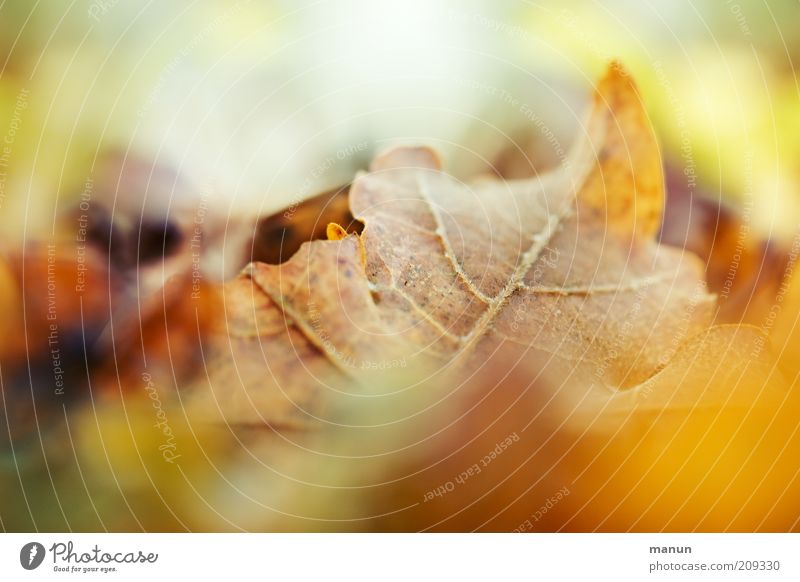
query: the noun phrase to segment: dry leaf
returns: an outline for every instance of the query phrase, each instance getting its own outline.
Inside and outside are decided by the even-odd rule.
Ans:
[[[116,404],[110,397],[96,403],[74,438],[92,470],[124,492],[135,491],[130,524],[121,512],[122,528],[318,530],[746,530],[792,530],[800,507],[792,460],[800,454],[793,416],[798,397],[780,376],[764,334],[748,326],[714,326],[717,304],[705,285],[703,262],[690,252],[657,243],[664,198],[659,150],[634,84],[617,64],[599,83],[585,128],[561,168],[527,180],[488,179],[465,185],[443,171],[438,156],[428,148],[397,148],[382,155],[341,194],[326,195],[294,210],[317,220],[286,216],[262,222],[253,249],[275,232],[291,245],[327,234],[329,240],[306,242],[283,264],[255,262],[222,289],[220,309],[214,289],[204,283],[201,302],[190,300],[194,282],[186,273],[144,304],[141,316],[121,325],[114,368],[138,390]],[[151,399],[165,422],[153,429]],[[159,499],[171,508],[168,520],[157,516]],[[286,246],[270,256],[275,263],[286,260]],[[194,371],[194,380],[185,386],[178,372]]]
[[[777,501],[794,489],[791,466],[780,463],[800,449],[790,421],[789,390],[771,359],[764,334],[749,327],[712,327],[716,305],[703,280],[703,263],[689,252],[656,243],[664,197],[658,148],[634,84],[616,64],[599,84],[584,133],[561,169],[532,179],[506,182],[489,179],[466,186],[443,172],[437,154],[425,148],[399,148],[382,155],[353,184],[348,195],[353,216],[364,224],[363,234],[346,236],[341,227],[329,227],[329,240],[304,244],[288,262],[278,266],[255,263],[225,289],[225,325],[206,348],[208,377],[186,392],[192,418],[272,429],[278,440],[249,433],[255,455],[270,467],[236,483],[261,506],[278,507],[278,514],[236,513],[246,524],[281,529],[595,530],[791,529],[796,503]]]
[[[515,182],[488,180],[466,186],[441,171],[437,155],[426,148],[396,149],[376,158],[369,173],[357,177],[349,194],[353,215],[365,225],[363,234],[342,240],[309,243],[281,267],[255,263],[227,288],[228,334],[212,352],[212,408],[221,407],[228,422],[281,424],[303,418],[309,421],[320,414],[325,382],[354,386],[371,370],[400,365],[420,373],[482,361],[507,343],[529,347],[528,359],[562,361],[567,372],[598,376],[598,387],[631,387],[645,380],[668,361],[684,339],[706,328],[713,317],[713,298],[705,292],[701,265],[693,255],[655,243],[663,201],[662,178],[657,146],[633,83],[616,65],[598,87],[586,132],[563,167],[553,173]],[[237,386],[213,380],[238,376]]]

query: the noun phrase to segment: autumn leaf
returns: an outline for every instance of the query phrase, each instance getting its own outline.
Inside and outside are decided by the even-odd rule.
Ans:
[[[221,288],[187,270],[134,308],[118,293],[98,313],[114,311],[113,345],[101,345],[102,364],[91,370],[93,405],[73,412],[78,458],[114,505],[112,483],[126,498],[119,528],[298,530],[591,531],[792,530],[800,507],[793,460],[800,452],[793,416],[798,394],[782,375],[764,331],[747,325],[716,325],[733,318],[731,309],[721,316],[713,290],[719,290],[721,268],[703,248],[702,229],[693,231],[700,242],[681,244],[662,224],[665,191],[658,145],[634,82],[616,63],[597,85],[588,117],[569,155],[553,171],[522,180],[481,179],[467,185],[446,172],[436,152],[426,147],[399,147],[381,154],[349,186],[299,204],[259,222],[249,251],[258,260]],[[794,329],[777,326],[773,339]],[[171,515],[157,511],[165,502]]]
[[[381,155],[353,183],[348,195],[352,215],[365,226],[360,236],[330,224],[327,241],[307,242],[283,265],[252,264],[224,290],[227,313],[205,349],[205,377],[183,392],[192,419],[235,427],[269,464],[269,470],[251,473],[244,487],[264,505],[281,509],[267,520],[276,529],[491,530],[782,529],[793,527],[776,501],[793,488],[791,467],[778,461],[799,451],[786,403],[791,394],[772,358],[765,335],[754,327],[714,326],[716,300],[705,288],[703,263],[691,253],[656,242],[663,203],[662,173],[657,144],[635,85],[616,64],[599,84],[584,131],[559,170],[522,181],[485,180],[465,185],[442,171],[438,155],[426,148],[398,148]],[[560,490],[559,507],[544,517],[540,507]]]
[[[662,178],[657,145],[635,88],[623,70],[615,65],[598,87],[585,133],[559,171],[523,181],[486,180],[466,186],[442,171],[437,155],[427,148],[400,148],[378,156],[367,173],[356,177],[349,194],[352,214],[365,225],[363,233],[340,240],[307,244],[283,266],[254,263],[227,289],[228,333],[211,352],[213,379],[229,376],[238,368],[239,387],[226,386],[213,397],[214,406],[233,407],[225,414],[227,422],[282,422],[316,418],[323,401],[321,382],[350,385],[361,381],[362,372],[399,362],[421,374],[444,368],[458,368],[482,361],[506,344],[525,345],[528,359],[561,361],[569,373],[597,374],[598,386],[622,388],[642,383],[669,360],[683,340],[707,327],[713,316],[713,297],[706,293],[699,261],[693,255],[655,243],[663,201]],[[290,375],[289,393],[281,391]]]

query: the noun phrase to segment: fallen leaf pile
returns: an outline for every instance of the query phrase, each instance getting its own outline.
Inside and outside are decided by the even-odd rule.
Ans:
[[[483,179],[466,184],[444,171],[438,155],[427,147],[400,147],[381,154],[346,188],[324,197],[324,210],[293,228],[287,214],[265,220],[259,228],[281,233],[270,246],[257,231],[250,255],[257,258],[237,278],[218,287],[180,275],[134,314],[111,320],[95,354],[104,364],[90,371],[92,402],[69,413],[76,426],[74,468],[88,468],[90,485],[106,491],[94,509],[99,522],[116,529],[625,531],[632,530],[795,530],[800,519],[798,405],[793,368],[770,347],[770,334],[791,351],[794,322],[783,318],[777,326],[751,326],[776,300],[796,318],[791,256],[778,258],[780,275],[759,279],[752,264],[773,255],[752,251],[735,288],[738,304],[730,308],[717,302],[723,261],[698,243],[675,244],[682,223],[674,218],[662,225],[665,197],[659,148],[638,91],[625,71],[614,63],[596,88],[590,113],[570,153],[555,170],[523,180]],[[318,238],[324,225],[328,239],[295,244],[287,238]],[[757,305],[745,300],[760,292]]]

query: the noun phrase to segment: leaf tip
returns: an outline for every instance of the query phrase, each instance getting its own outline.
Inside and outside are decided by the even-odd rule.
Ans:
[[[663,172],[658,144],[655,134],[635,82],[625,67],[618,60],[612,60],[595,88],[594,101],[585,126],[586,138],[577,143],[573,160],[578,167],[587,169],[579,197],[586,205],[602,213],[612,227],[620,232],[643,238],[653,238],[660,227],[664,198]]]

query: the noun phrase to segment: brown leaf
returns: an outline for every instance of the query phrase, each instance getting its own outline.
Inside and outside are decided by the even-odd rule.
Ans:
[[[706,293],[700,263],[693,255],[655,243],[663,200],[662,174],[657,145],[635,86],[619,65],[613,65],[598,87],[584,131],[565,166],[551,173],[521,181],[485,180],[468,186],[442,172],[437,154],[426,148],[399,148],[383,154],[352,185],[349,196],[353,216],[365,224],[363,235],[305,245],[287,262],[279,267],[256,263],[226,288],[227,331],[209,348],[211,381],[195,392],[196,405],[207,413],[222,414],[227,422],[285,425],[318,421],[331,394],[349,394],[370,383],[370,372],[394,366],[423,377],[432,371],[473,367],[506,346],[524,346],[527,360],[560,363],[567,375],[594,378],[599,389],[633,387],[650,377],[673,356],[684,339],[708,327],[713,314],[713,298]]]
[[[685,250],[656,243],[664,200],[658,149],[634,84],[616,64],[599,84],[585,128],[565,166],[528,180],[462,183],[442,171],[440,158],[428,148],[399,148],[383,154],[342,194],[328,194],[262,224],[263,241],[291,239],[298,248],[283,264],[254,263],[223,289],[219,306],[214,287],[204,284],[201,297],[193,301],[194,281],[187,273],[142,303],[141,315],[114,324],[117,372],[138,391],[103,400],[85,414],[77,440],[93,471],[106,475],[110,457],[115,484],[156,514],[166,502],[172,517],[149,516],[144,527],[371,530],[783,530],[796,528],[799,494],[794,472],[800,444],[793,418],[798,394],[781,379],[764,334],[749,326],[712,326],[716,303],[706,290],[701,261]],[[193,369],[195,381],[183,387],[179,372]],[[146,358],[149,377],[136,381]]]
[[[280,510],[265,516],[237,514],[250,526],[273,529],[607,531],[792,529],[797,508],[792,459],[800,448],[791,420],[796,396],[782,380],[764,335],[750,326],[711,326],[717,310],[703,279],[703,264],[688,251],[656,243],[663,202],[662,176],[656,143],[633,83],[616,65],[599,84],[585,129],[565,166],[532,179],[506,182],[490,179],[466,185],[442,172],[438,155],[426,148],[399,148],[383,154],[353,184],[348,195],[353,217],[365,224],[361,235],[348,235],[336,223],[327,227],[329,240],[306,243],[283,265],[253,264],[225,289],[225,323],[205,348],[207,377],[186,391],[190,417],[261,429],[245,433],[264,469],[252,467],[240,484],[263,506]]]

